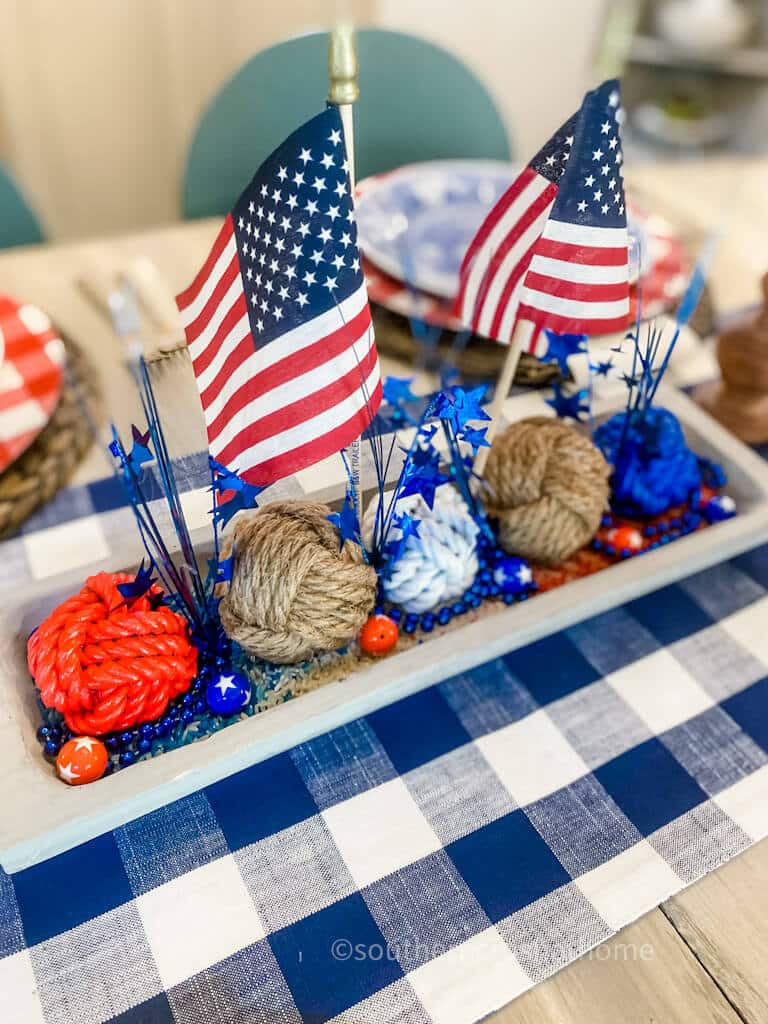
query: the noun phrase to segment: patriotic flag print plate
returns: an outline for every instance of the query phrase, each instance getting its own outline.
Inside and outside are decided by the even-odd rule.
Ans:
[[[336,108],[330,107],[295,132],[265,161],[226,219],[207,260],[191,287],[177,298],[203,406],[211,456],[253,484],[266,485],[317,462],[352,443],[368,425],[382,399],[379,367],[360,256],[341,119]]]
[[[690,272],[690,261],[682,241],[672,225],[659,216],[632,209],[631,201],[629,208],[635,219],[645,230],[653,257],[648,272],[642,274],[638,282],[630,285],[630,303],[629,324],[636,320],[639,290],[642,290],[642,315],[644,320],[653,319],[669,311],[681,297]],[[364,256],[363,261],[368,295],[371,302],[401,316],[414,319],[447,331],[458,332],[462,330],[461,321],[452,313],[453,301],[438,297],[419,290],[388,274]]]
[[[65,355],[64,347],[46,315],[36,307],[18,303],[9,297],[0,295],[0,472],[4,471],[28,448],[48,422],[61,396]]]

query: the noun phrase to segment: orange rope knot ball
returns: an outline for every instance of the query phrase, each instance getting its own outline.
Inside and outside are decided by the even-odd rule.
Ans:
[[[44,705],[61,711],[69,728],[76,734],[101,735],[155,720],[163,714],[170,700],[188,689],[197,672],[197,652],[189,640],[186,620],[166,606],[153,607],[152,598],[160,594],[159,588],[127,604],[116,585],[133,581],[133,575],[101,573],[89,578],[82,590],[55,609],[28,641],[28,664]]]

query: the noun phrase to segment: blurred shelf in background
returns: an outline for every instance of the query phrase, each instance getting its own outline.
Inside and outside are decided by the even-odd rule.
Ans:
[[[682,159],[724,151],[757,154],[768,152],[768,4],[761,0],[613,0],[607,5],[605,26],[595,62],[599,75],[620,74],[623,81],[623,99],[627,114],[625,149],[632,160],[677,156]]]
[[[717,53],[699,53],[685,49],[654,36],[637,35],[633,38],[628,58],[629,62],[654,67],[685,69],[706,74],[723,74],[749,78],[768,79],[768,46],[742,47]]]

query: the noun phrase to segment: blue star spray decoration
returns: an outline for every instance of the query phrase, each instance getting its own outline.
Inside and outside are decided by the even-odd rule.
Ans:
[[[625,372],[621,374],[621,379],[622,381],[630,392],[641,383],[644,378],[642,373],[638,373],[634,375]]]
[[[450,481],[450,477],[442,474],[434,463],[421,467],[413,467],[412,472],[406,472],[398,497],[404,497],[415,494],[420,495],[431,510],[433,508],[436,488]]]
[[[490,421],[490,417],[480,405],[485,395],[487,389],[483,386],[467,391],[458,386],[442,392],[438,397],[435,407],[435,416],[440,419],[449,423],[457,434],[463,431],[469,421]]]
[[[400,378],[389,376],[384,379],[382,388],[384,401],[394,406],[404,402],[415,401],[417,398],[410,389],[414,378]]]
[[[582,388],[571,395],[566,396],[559,384],[555,383],[553,387],[554,394],[552,399],[547,399],[546,404],[553,408],[558,417],[573,419],[578,422],[584,422],[589,411],[588,392]]]
[[[465,427],[463,431],[457,435],[457,439],[470,445],[474,456],[476,456],[481,447],[490,447],[490,443],[486,440],[487,428],[478,429],[469,427]]]
[[[213,473],[213,478],[212,489],[220,494],[230,491],[240,491],[247,486],[244,480],[232,471],[211,457],[209,455],[209,465]]]
[[[384,379],[382,388],[384,400],[390,407],[385,414],[389,419],[394,427],[399,427],[406,424],[415,424],[416,420],[406,408],[407,403],[417,401],[417,397],[411,390],[412,378],[400,378],[389,376]]]
[[[416,494],[422,497],[430,509],[433,507],[435,492],[438,486],[448,482],[450,478],[439,471],[440,454],[433,446],[430,441],[426,447],[416,446],[413,450],[408,452],[398,492],[398,498],[404,497]]]
[[[138,475],[142,465],[153,461],[154,457],[149,447],[150,432],[143,433],[134,425],[131,426],[133,442],[131,451],[127,457],[127,462],[131,470]]]
[[[427,435],[425,448],[418,444],[411,449],[400,448],[407,454],[397,492],[397,499],[415,494],[423,497],[429,508],[433,508],[435,489],[442,484],[448,482],[450,478],[439,471],[440,454],[431,443],[434,431]]]
[[[156,582],[152,577],[153,566],[151,562],[145,569],[143,558],[142,562],[137,571],[134,580],[129,582],[117,585],[117,588],[122,597],[127,601],[135,600],[143,596],[149,591]]]
[[[361,545],[361,536],[359,520],[356,511],[354,494],[348,487],[347,489],[341,511],[337,513],[332,513],[326,517],[339,531],[340,537],[340,551],[347,540]]]
[[[229,557],[220,561],[216,567],[216,582],[226,582],[231,583],[232,579],[235,559],[235,547],[233,543]]]
[[[413,537],[420,540],[418,529],[421,521],[412,517],[408,513],[404,512],[402,514],[393,516],[392,522],[392,526],[401,531],[400,537],[396,540],[389,542],[385,547],[385,552],[393,562],[397,562],[402,556],[405,551],[409,537]]]
[[[587,352],[586,335],[565,333],[561,334],[546,328],[545,333],[547,340],[547,352],[539,357],[543,362],[556,362],[564,377],[569,374],[568,360],[570,356]]]
[[[257,497],[265,488],[260,486],[249,484],[235,473],[209,456],[209,464],[213,473],[211,490],[215,495],[232,494],[232,497],[225,501],[219,501],[214,498],[214,505],[212,511],[214,527],[226,527],[237,512],[257,507]]]
[[[610,359],[606,361],[599,361],[594,364],[590,363],[589,369],[597,376],[607,377],[610,372],[614,367],[614,362]]]

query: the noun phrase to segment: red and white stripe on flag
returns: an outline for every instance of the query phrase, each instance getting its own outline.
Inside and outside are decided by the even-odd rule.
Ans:
[[[203,408],[211,456],[252,484],[267,485],[315,463],[349,445],[366,429],[381,401],[381,381],[369,306],[364,283],[336,306],[302,322],[261,346],[256,346],[251,330],[232,216],[228,215],[208,258],[192,285],[177,298]]]
[[[530,321],[540,330],[545,327],[561,333],[606,334],[626,328],[629,313],[628,262],[627,232],[625,227],[592,227],[559,221],[551,218],[547,223],[541,237],[535,246],[524,281],[517,313],[520,320]]]
[[[510,343],[514,329],[524,280],[539,238],[545,226],[557,193],[557,185],[539,173],[532,166],[527,166],[493,208],[467,250],[460,271],[460,290],[453,310],[464,324],[478,334],[505,343]]]
[[[621,166],[623,161],[620,139],[620,97],[618,81],[609,80],[587,94],[580,108],[539,151],[491,211],[469,247],[460,270],[460,289],[455,306],[456,315],[477,333],[509,344],[513,338],[530,351],[542,327],[561,333],[605,334],[626,327],[629,311],[627,224]]]

